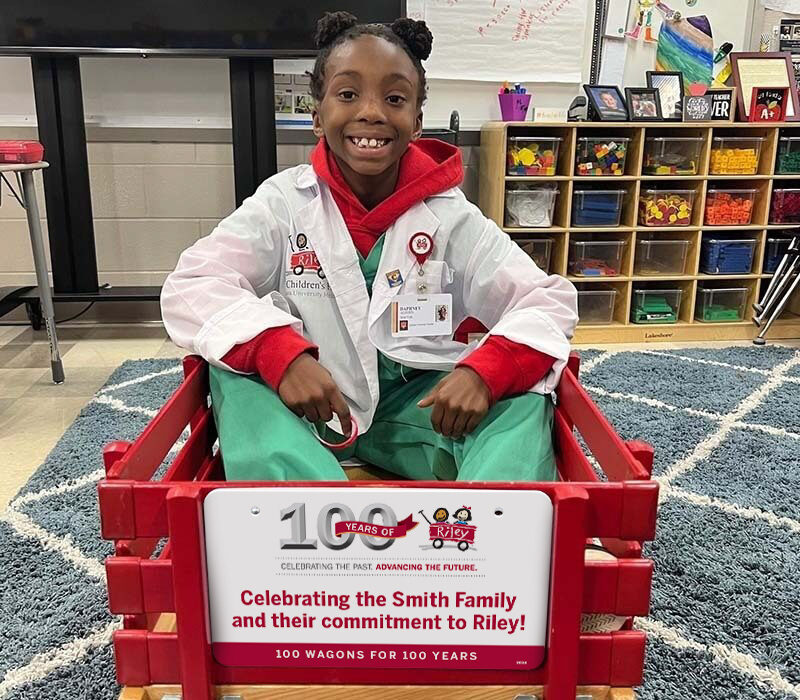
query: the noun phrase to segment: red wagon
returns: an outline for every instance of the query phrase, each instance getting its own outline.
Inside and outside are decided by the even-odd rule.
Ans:
[[[438,523],[429,525],[429,536],[433,547],[437,549],[442,548],[445,542],[456,542],[459,550],[466,551],[470,545],[474,545],[476,527],[471,525],[465,524]]]
[[[276,698],[283,700],[345,700],[381,698],[385,700],[504,700],[542,696],[549,700],[575,700],[577,693],[598,700],[631,700],[634,687],[642,682],[646,633],[633,628],[633,617],[648,615],[653,564],[642,556],[642,542],[654,539],[659,486],[650,478],[653,450],[648,444],[623,442],[577,381],[578,358],[574,356],[558,387],[554,439],[560,482],[535,484],[375,481],[363,470],[349,473],[356,481],[328,483],[225,483],[209,399],[207,365],[196,356],[184,359],[185,380],[134,443],[115,442],[104,449],[106,477],[98,486],[102,536],[115,542],[115,553],[106,562],[110,611],[123,616],[123,628],[113,635],[117,674],[124,700],[143,700],[179,696],[186,700],[207,700],[226,696],[249,700]],[[323,486],[333,489],[345,486],[406,488],[529,489],[544,492],[554,505],[550,589],[559,592],[549,598],[545,662],[533,670],[428,669],[243,667],[220,665],[211,651],[205,560],[203,501],[214,489],[261,487],[273,488]],[[628,618],[623,628],[615,632],[581,633],[581,614],[609,614]],[[612,561],[585,561],[586,542],[597,537],[617,558]],[[191,433],[161,478],[154,477],[170,451],[181,440],[187,426]],[[589,462],[575,435],[579,432],[595,459]]]

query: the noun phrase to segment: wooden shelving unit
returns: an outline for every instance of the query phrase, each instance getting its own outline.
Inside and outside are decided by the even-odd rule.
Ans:
[[[760,124],[738,123],[602,123],[536,124],[529,122],[489,122],[482,127],[480,165],[480,205],[483,212],[513,238],[548,238],[552,240],[550,273],[566,276],[582,289],[612,288],[617,291],[612,323],[600,325],[580,323],[573,342],[580,343],[747,340],[756,337],[758,330],[751,321],[752,306],[766,290],[771,274],[762,272],[767,240],[776,231],[797,228],[790,225],[772,225],[768,222],[773,187],[800,187],[800,175],[775,175],[779,138],[785,131],[800,134],[800,123]],[[647,136],[687,136],[702,136],[703,143],[697,176],[655,176],[642,174]],[[556,185],[559,191],[551,228],[511,228],[505,227],[505,187],[522,183]],[[751,272],[739,275],[704,275],[700,270],[700,251],[704,232],[728,236],[738,232],[757,241]],[[691,189],[696,191],[691,227],[648,227],[638,224],[639,193],[647,187]],[[603,234],[601,238],[625,241],[625,251],[619,276],[579,277],[567,275],[569,240],[585,240],[588,234]],[[508,176],[506,165],[508,136],[558,137],[562,138],[555,177]],[[589,190],[609,185],[625,190],[621,225],[614,228],[592,228],[572,226],[573,191],[586,185]],[[634,275],[636,243],[645,234],[648,239],[682,238],[691,241],[684,275],[660,276]],[[764,136],[757,175],[710,175],[711,146],[714,136]],[[574,174],[579,137],[630,138],[623,176],[581,176]],[[694,320],[699,285],[708,282],[748,288],[746,321],[711,323]],[[707,190],[718,186],[722,188],[752,188],[757,190],[752,224],[748,226],[709,226],[704,223]],[[633,293],[636,288],[658,286],[684,290],[677,323],[639,325],[630,321]],[[770,338],[800,338],[800,299],[794,299],[770,331]]]

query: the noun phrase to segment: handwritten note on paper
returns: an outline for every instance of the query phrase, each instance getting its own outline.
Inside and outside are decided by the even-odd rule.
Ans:
[[[433,53],[425,65],[429,77],[447,79],[524,82],[580,83],[585,48],[584,41],[588,20],[589,0],[407,0],[407,16],[426,20],[434,36]]]

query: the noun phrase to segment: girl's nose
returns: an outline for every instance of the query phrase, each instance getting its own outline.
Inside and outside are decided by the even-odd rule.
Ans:
[[[357,117],[360,120],[368,121],[372,123],[382,123],[386,121],[385,114],[383,110],[383,103],[382,99],[371,97],[365,97],[361,102],[360,108]]]

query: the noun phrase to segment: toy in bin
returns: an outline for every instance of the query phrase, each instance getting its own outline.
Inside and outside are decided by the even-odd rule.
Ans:
[[[639,205],[639,224],[646,226],[689,226],[691,221],[695,194],[694,190],[681,190],[661,191],[653,189],[646,189],[641,193]]]
[[[672,176],[693,176],[698,174],[698,164],[703,141],[703,137],[652,137],[646,139],[643,172],[647,175]]]
[[[507,174],[514,176],[555,176],[556,168],[561,137],[510,137],[507,155]]]
[[[625,190],[574,190],[573,197],[572,225],[578,227],[614,227],[619,226],[622,213],[622,207]]]
[[[719,288],[699,287],[698,292],[698,299],[695,319],[705,322],[737,322],[743,320],[748,290],[747,288]]]
[[[43,160],[44,150],[41,143],[33,141],[9,140],[7,141],[0,141],[0,164],[26,164],[39,162]]]
[[[579,176],[623,176],[628,146],[630,138],[603,139],[587,137],[579,138],[577,157],[576,171]]]
[[[677,322],[677,314],[680,304],[681,290],[635,290],[632,312],[632,322],[638,324],[669,324]],[[675,304],[669,303],[671,298]]]
[[[763,272],[768,274],[773,273],[777,270],[779,264],[784,256],[787,252],[792,239],[791,237],[778,237],[774,238],[768,238],[765,253]]]
[[[532,188],[525,186],[509,188],[506,193],[506,202],[505,223],[506,227],[523,228],[547,228],[552,226],[553,216],[558,190],[557,188],[544,187]]]
[[[457,547],[461,552],[469,549],[470,545],[474,546],[476,527],[467,523],[472,518],[469,507],[463,506],[457,510],[454,515],[456,522],[452,523],[446,522],[449,515],[447,509],[443,507],[437,508],[433,515],[435,523],[429,520],[422,510],[418,511],[429,525],[429,538],[434,549],[441,549],[445,542],[455,542]]]
[[[713,238],[706,238],[702,241],[700,268],[704,274],[748,274],[751,270],[754,256],[756,239],[732,239],[724,240]]]

